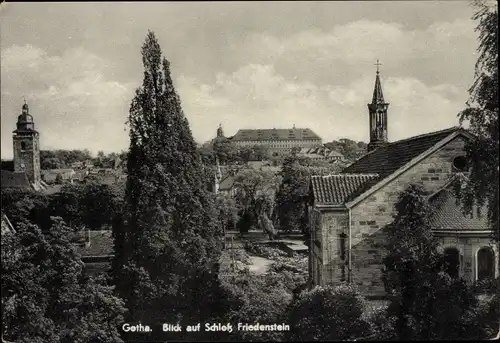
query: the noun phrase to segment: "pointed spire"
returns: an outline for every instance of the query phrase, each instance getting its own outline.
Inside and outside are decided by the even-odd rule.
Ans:
[[[383,103],[385,103],[379,74],[380,74],[379,67],[381,64],[377,58],[377,63],[375,64],[377,67],[375,84],[372,101],[372,104]]]

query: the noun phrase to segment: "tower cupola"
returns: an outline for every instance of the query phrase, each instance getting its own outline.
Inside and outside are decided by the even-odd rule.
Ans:
[[[370,139],[368,146],[368,151],[371,151],[383,145],[387,144],[388,140],[388,130],[387,111],[389,104],[385,102],[381,84],[379,66],[381,65],[377,59],[376,67],[377,65],[375,84],[371,103],[367,105],[369,110]]]
[[[18,116],[17,125],[17,131],[35,131],[33,118],[31,114],[29,114],[29,108],[27,104],[26,105],[26,101],[22,107],[22,111],[20,115]]]

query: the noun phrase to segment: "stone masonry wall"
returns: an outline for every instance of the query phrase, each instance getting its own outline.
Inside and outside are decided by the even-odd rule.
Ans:
[[[347,238],[348,225],[348,214],[346,210],[341,211],[331,212],[323,212],[322,216],[323,218],[322,222],[323,226],[322,237],[322,252],[323,268],[322,272],[323,276],[322,280],[324,284],[337,283],[347,279],[348,268],[346,263],[348,251],[348,239],[341,237],[341,234],[345,234]],[[344,247],[344,258],[342,258],[342,244]]]
[[[39,183],[41,178],[39,144],[39,140],[38,135],[19,135],[13,137],[14,155],[14,172],[20,172],[25,171],[28,178],[32,183]],[[26,144],[26,150],[21,150],[22,142]]]
[[[477,279],[476,260],[478,250],[484,247],[491,247],[495,253],[495,271],[498,271],[499,255],[498,250],[496,245],[492,244],[490,237],[475,238],[465,237],[449,236],[447,237],[438,237],[439,240],[444,249],[449,248],[456,248],[460,253],[460,264],[459,275],[464,278],[468,282],[473,282]]]
[[[427,191],[431,193],[436,191],[447,183],[453,174],[452,162],[455,157],[464,155],[464,142],[463,138],[458,137],[410,169],[366,199],[352,208],[351,220],[352,240],[352,260],[353,270],[352,274],[353,280],[361,289],[364,293],[378,295],[384,293],[381,281],[381,260],[384,254],[380,249],[373,246],[371,240],[380,242],[384,242],[384,234],[379,230],[392,221],[393,208],[400,194],[412,183],[421,184]]]

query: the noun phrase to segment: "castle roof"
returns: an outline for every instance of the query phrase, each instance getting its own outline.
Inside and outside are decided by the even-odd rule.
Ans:
[[[306,128],[292,128],[290,129],[242,129],[237,132],[232,138],[233,141],[268,141],[291,140],[321,140],[321,138],[310,129]]]
[[[378,178],[378,174],[335,174],[337,175],[319,176],[312,176],[311,179],[312,190],[314,198],[316,204],[340,205],[343,204],[365,184],[370,180],[374,180]]]

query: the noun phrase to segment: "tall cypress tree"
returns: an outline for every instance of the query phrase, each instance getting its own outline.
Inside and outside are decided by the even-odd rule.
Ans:
[[[160,47],[154,33],[149,31],[142,49],[144,72],[143,84],[137,91],[131,104],[129,116],[130,142],[127,165],[126,209],[124,217],[115,219],[114,232],[116,254],[113,269],[115,281],[122,297],[126,300],[130,315],[129,322],[141,322],[147,324],[200,322],[208,316],[207,289],[215,283],[217,264],[222,241],[222,230],[218,227],[213,198],[206,188],[202,164],[186,118],[183,113],[179,97],[174,88],[170,73],[170,64],[162,55]],[[158,327],[154,336],[164,338],[169,336],[158,336]],[[171,339],[179,339],[178,334]]]

